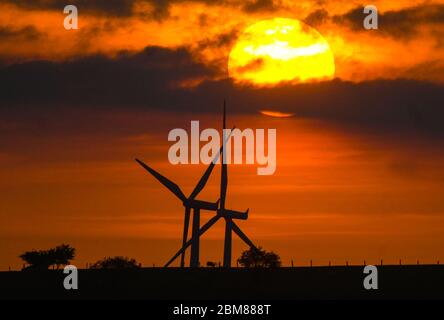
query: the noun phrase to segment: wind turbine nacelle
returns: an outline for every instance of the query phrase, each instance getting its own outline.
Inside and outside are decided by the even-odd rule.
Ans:
[[[224,217],[228,218],[244,220],[247,220],[248,218],[249,209],[245,212],[233,211],[235,210],[220,209],[222,210],[218,210],[218,214]]]
[[[183,204],[185,207],[194,208],[198,208],[204,210],[215,211],[218,209],[219,205],[219,201],[216,202],[216,203],[198,200],[192,199],[191,200],[187,200],[183,202]]]

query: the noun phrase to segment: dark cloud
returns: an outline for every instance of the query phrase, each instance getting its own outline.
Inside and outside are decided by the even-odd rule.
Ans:
[[[444,4],[433,4],[425,3],[420,5],[395,11],[388,11],[383,13],[379,12],[379,16],[378,20],[379,24],[379,32],[394,37],[408,39],[417,35],[419,27],[424,25],[435,26],[444,24]],[[343,15],[339,15],[332,17],[333,21],[340,24],[344,24],[356,31],[366,31],[363,27],[363,22],[366,15],[363,12],[363,6],[359,6]]]
[[[0,26],[0,41],[12,41],[21,40],[30,41],[39,40],[43,35],[36,28],[32,26],[28,26],[20,28],[16,28],[4,26]]]
[[[254,0],[252,1],[244,1],[245,3],[243,7],[244,11],[249,12],[270,11],[277,9],[273,0]]]
[[[63,8],[67,5],[77,5],[79,12],[91,12],[97,14],[103,14],[117,16],[128,16],[132,14],[132,10],[134,3],[138,0],[72,0],[68,1],[64,0],[31,0],[33,1],[25,0],[0,0],[0,3],[14,4],[22,8],[31,10],[40,9],[59,10],[57,11],[63,12]]]
[[[337,80],[328,82],[285,86],[270,88],[243,88],[235,87],[228,81],[218,83],[212,82],[205,83],[194,92],[194,97],[205,98],[207,105],[216,105],[224,94],[230,96],[230,104],[234,110],[249,112],[256,112],[265,107],[279,111],[294,113],[297,117],[323,120],[359,130],[365,130],[383,132],[392,132],[403,131],[442,136],[444,132],[442,124],[444,117],[444,111],[441,106],[444,105],[444,91],[442,86],[425,82],[399,79],[401,80],[377,80],[359,83],[354,83]]]
[[[0,84],[2,91],[0,98],[0,109],[4,112],[17,112],[27,115],[54,109],[79,109],[156,110],[180,112],[211,112],[218,111],[221,100],[225,97],[229,99],[231,108],[237,112],[254,113],[264,108],[293,113],[298,117],[317,119],[360,130],[371,130],[396,132],[403,131],[439,136],[444,134],[443,122],[444,118],[444,91],[442,85],[410,80],[378,80],[359,83],[345,82],[338,80],[328,82],[296,85],[286,85],[269,88],[259,88],[236,86],[229,80],[205,81],[196,87],[191,88],[179,85],[184,81],[214,76],[212,70],[194,61],[186,49],[171,50],[155,47],[150,47],[137,54],[122,53],[113,59],[102,56],[89,57],[60,63],[40,61],[7,66],[0,68]]]
[[[251,13],[262,11],[268,11],[273,10],[279,7],[274,0],[223,0],[219,1],[211,0],[71,0],[68,2],[64,0],[0,0],[0,4],[2,3],[13,4],[25,9],[32,10],[45,9],[62,11],[65,6],[69,4],[78,6],[79,12],[84,12],[96,14],[126,17],[133,15],[133,8],[137,3],[150,4],[154,10],[142,14],[145,18],[161,20],[169,16],[169,10],[171,5],[179,3],[203,3],[209,5],[240,7],[246,12]]]
[[[181,3],[203,3],[207,5],[212,5],[232,7],[240,7],[244,11],[248,13],[252,13],[264,11],[273,11],[282,6],[274,0],[222,0],[218,1],[212,0],[137,0],[142,1],[152,4],[154,8],[154,12],[149,15],[156,19],[160,20],[165,18],[169,16],[169,9],[171,5]]]
[[[432,79],[438,82],[442,82],[442,76],[444,73],[444,60],[433,60],[420,63],[410,68],[405,69],[403,73],[402,72],[402,77],[406,78],[419,79]]]
[[[137,0],[139,1],[143,1],[151,3],[160,13],[167,15],[168,11],[170,5],[178,3],[185,3],[190,2],[203,3],[207,5],[228,6],[236,7],[240,7],[246,12],[252,13],[256,12],[265,11],[272,11],[276,9],[281,6],[280,1],[272,0],[221,0],[217,1],[213,0]]]
[[[182,48],[175,50],[170,50],[157,47],[149,47],[137,54],[121,53],[115,58],[111,58],[99,55],[63,62],[35,61],[1,67],[0,72],[0,84],[5,93],[0,96],[0,106],[4,107],[13,106],[36,106],[40,105],[53,106],[71,105],[80,106],[139,106],[154,104],[163,97],[169,95],[169,90],[183,81],[211,75],[212,71],[199,64],[194,62],[188,51]]]
[[[329,17],[328,11],[327,11],[324,9],[318,9],[308,15],[304,20],[306,23],[312,26],[316,26],[320,25],[326,21]]]
[[[225,32],[220,34],[204,40],[201,40],[198,44],[199,48],[203,49],[208,47],[217,48],[223,47],[230,46],[236,41],[239,35],[239,30],[235,29],[232,30],[227,32]]]

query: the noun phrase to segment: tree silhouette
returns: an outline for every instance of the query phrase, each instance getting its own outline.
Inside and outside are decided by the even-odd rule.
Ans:
[[[92,265],[91,266],[92,269],[131,269],[140,268],[140,264],[134,259],[126,257],[118,256],[114,257],[106,257],[98,261]]]
[[[58,270],[60,266],[64,265],[68,265],[70,261],[74,258],[75,254],[75,249],[65,244],[61,244],[63,245],[58,246],[54,249],[50,249],[50,254],[53,260],[53,264],[57,266],[56,267]]]
[[[30,270],[43,270],[48,269],[51,264],[48,255],[46,251],[38,251],[32,250],[34,251],[30,251],[26,252],[19,256],[28,266],[23,269]]]
[[[260,247],[256,248],[258,249],[252,248],[241,253],[241,257],[238,259],[238,263],[242,266],[246,268],[276,268],[281,266],[281,261],[279,255],[271,251],[269,253]]]
[[[206,264],[207,267],[216,267],[217,265],[217,263],[212,261],[208,261]]]
[[[46,250],[36,250],[28,251],[19,256],[28,266],[23,269],[30,270],[47,270],[50,266],[54,266],[59,270],[60,266],[67,265],[74,258],[75,254],[75,249],[69,245],[63,244],[53,248]]]

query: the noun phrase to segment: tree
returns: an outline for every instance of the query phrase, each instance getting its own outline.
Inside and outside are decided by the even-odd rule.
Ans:
[[[272,252],[266,252],[264,258],[264,266],[268,268],[277,268],[281,266],[281,261],[279,255],[271,251]]]
[[[281,266],[281,261],[279,255],[271,251],[269,253],[260,247],[256,248],[258,249],[252,248],[243,252],[237,262],[242,266],[246,268],[276,268]]]
[[[92,269],[133,269],[140,268],[140,264],[134,259],[129,258],[127,257],[118,256],[114,257],[106,257],[96,262],[92,265],[91,266]]]
[[[59,267],[64,265],[68,265],[70,261],[74,258],[75,254],[75,248],[70,247],[69,245],[63,244],[59,246],[58,245],[55,249],[51,249],[51,253],[53,261],[53,264],[55,264],[57,269],[59,269]]]
[[[19,256],[27,265],[24,269],[29,270],[44,270],[48,269],[51,264],[51,262],[49,259],[47,252],[45,251],[39,250],[41,251],[32,250],[34,251],[30,251],[26,252]]]
[[[75,255],[75,249],[69,245],[63,244],[53,248],[46,250],[36,250],[28,251],[19,256],[28,266],[24,269],[29,270],[47,270],[50,266],[54,266],[58,269],[64,265],[68,265]]]

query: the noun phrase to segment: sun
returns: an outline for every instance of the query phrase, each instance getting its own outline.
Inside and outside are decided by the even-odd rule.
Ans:
[[[228,67],[229,75],[235,82],[263,86],[272,86],[284,82],[296,83],[328,80],[334,78],[335,68],[334,56],[328,43],[318,31],[299,20],[283,18],[274,18],[260,21],[248,27],[239,37],[229,55]]]

